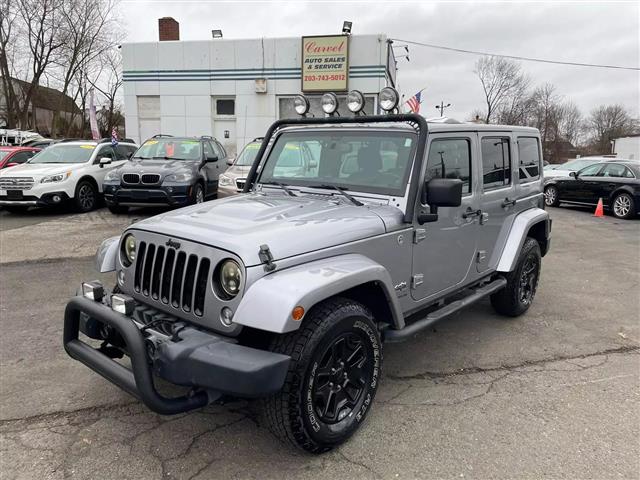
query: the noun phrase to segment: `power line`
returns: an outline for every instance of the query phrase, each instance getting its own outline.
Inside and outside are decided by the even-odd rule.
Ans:
[[[640,67],[633,67],[614,65],[595,64],[575,62],[560,61],[521,56],[509,55],[462,49],[426,43],[400,39],[392,39],[392,41],[402,42],[412,45],[457,52],[471,54],[506,58],[533,62],[575,66],[627,70],[640,71]]]

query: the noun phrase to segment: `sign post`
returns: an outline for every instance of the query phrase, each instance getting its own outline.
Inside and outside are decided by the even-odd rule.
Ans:
[[[348,49],[349,35],[335,35],[333,36],[312,36],[302,37],[302,91],[307,93],[332,91],[333,92],[346,92],[348,88]]]

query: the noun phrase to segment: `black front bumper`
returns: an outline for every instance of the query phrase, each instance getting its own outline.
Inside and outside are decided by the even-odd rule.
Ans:
[[[281,389],[287,373],[290,357],[237,344],[235,340],[188,327],[181,329],[179,333],[149,349],[148,334],[143,332],[131,318],[113,311],[108,305],[77,295],[69,301],[65,310],[64,329],[64,348],[68,354],[140,400],[152,410],[161,414],[175,414],[202,407],[221,394],[245,398],[257,398],[275,393]],[[131,370],[113,360],[102,352],[79,339],[81,314],[85,314],[91,320],[110,327],[122,338],[125,350],[131,361]],[[193,387],[187,395],[171,398],[161,395],[154,386],[153,373],[166,380],[177,385]],[[86,329],[86,316],[82,322]]]
[[[182,185],[142,188],[138,187],[136,188],[122,187],[118,185],[103,184],[103,189],[105,201],[110,206],[116,206],[120,205],[125,206],[160,205],[183,206],[189,203],[191,198],[191,185]]]

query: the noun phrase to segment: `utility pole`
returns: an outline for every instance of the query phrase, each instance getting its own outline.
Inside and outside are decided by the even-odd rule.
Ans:
[[[444,117],[444,110],[452,105],[449,103],[445,105],[443,101],[442,100],[440,105],[437,105],[434,107],[440,111],[440,116],[443,117]]]

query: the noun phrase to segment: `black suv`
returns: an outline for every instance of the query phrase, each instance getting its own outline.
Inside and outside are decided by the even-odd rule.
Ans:
[[[111,213],[125,213],[130,206],[151,206],[156,205],[183,206],[202,202],[217,195],[219,174],[226,168],[227,153],[218,141],[208,136],[198,137],[175,137],[168,135],[156,135],[144,143],[125,165],[110,172],[104,179],[103,188],[105,200]]]

